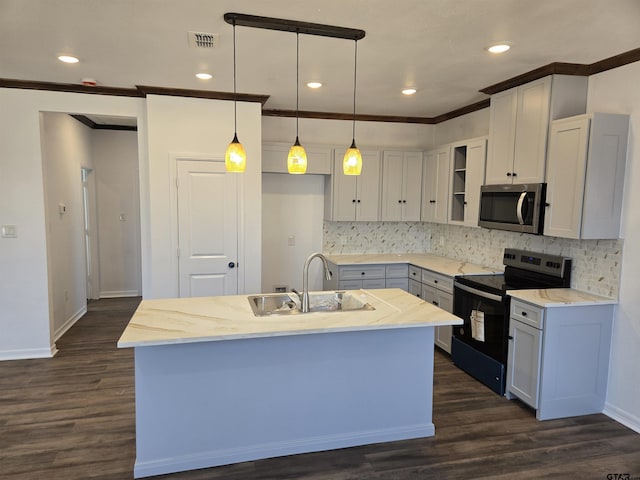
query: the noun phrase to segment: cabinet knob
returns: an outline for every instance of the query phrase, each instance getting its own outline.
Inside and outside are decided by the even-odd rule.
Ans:
[[[544,206],[546,207],[550,207],[551,206],[550,203],[545,203]]]
[[[466,201],[464,201],[463,204],[466,205],[469,203]]]
[[[430,200],[429,203],[434,204],[436,203],[436,200]]]
[[[513,340],[513,338],[510,334],[508,337],[509,340]]]
[[[361,275],[365,275],[365,272],[361,272]]]
[[[438,306],[439,305],[437,301],[432,301],[432,303],[436,306]]]
[[[399,205],[401,202],[402,204],[402,200],[398,200]]]
[[[512,173],[511,172],[507,172],[506,175],[506,176],[511,177],[512,175]]]
[[[354,199],[353,198],[352,203],[356,203],[356,199]]]
[[[434,280],[434,283],[437,284],[438,282],[438,280]]]
[[[228,267],[232,269],[236,266],[234,262],[229,262],[228,265]]]
[[[517,176],[517,173],[516,172],[512,172],[512,176],[515,177]]]
[[[405,204],[407,203],[406,200],[403,200],[402,203]]]
[[[523,312],[525,311],[521,312],[522,316],[526,316],[525,317],[527,316],[527,312]]]
[[[358,198],[357,203],[361,203],[360,198],[359,200]]]

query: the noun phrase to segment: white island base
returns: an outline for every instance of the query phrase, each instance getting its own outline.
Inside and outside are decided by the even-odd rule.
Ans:
[[[433,326],[295,335],[177,344],[139,346],[135,348],[136,438],[137,454],[134,471],[135,478],[265,458],[404,439],[433,436],[435,431],[432,421],[433,349]]]

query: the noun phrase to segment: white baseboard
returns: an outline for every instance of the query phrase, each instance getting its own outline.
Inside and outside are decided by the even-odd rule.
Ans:
[[[54,344],[48,348],[24,349],[16,350],[10,350],[0,351],[0,361],[11,360],[33,359],[40,358],[50,358],[54,356],[57,352],[55,344]]]
[[[140,296],[139,291],[135,290],[128,290],[124,291],[104,291],[99,293],[99,298],[110,298],[131,297],[135,297]]]
[[[633,430],[638,433],[640,433],[640,418],[623,410],[619,408],[614,406],[607,402],[603,411],[603,413],[618,422]]]
[[[83,315],[87,313],[87,306],[86,304],[82,307],[75,313],[60,327],[54,332],[54,341],[56,341],[74,325]]]

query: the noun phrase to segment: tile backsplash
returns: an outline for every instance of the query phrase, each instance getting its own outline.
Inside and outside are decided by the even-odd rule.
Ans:
[[[614,298],[618,298],[623,240],[576,240],[451,225],[415,222],[324,222],[323,251],[330,254],[377,253],[431,253],[496,268],[502,268],[502,255],[505,247],[566,256],[572,258],[572,288]]]

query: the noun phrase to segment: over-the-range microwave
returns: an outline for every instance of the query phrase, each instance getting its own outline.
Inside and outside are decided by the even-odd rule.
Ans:
[[[546,184],[541,182],[534,184],[518,184],[486,185],[481,187],[479,226],[488,228],[535,234],[542,234],[544,220]]]

